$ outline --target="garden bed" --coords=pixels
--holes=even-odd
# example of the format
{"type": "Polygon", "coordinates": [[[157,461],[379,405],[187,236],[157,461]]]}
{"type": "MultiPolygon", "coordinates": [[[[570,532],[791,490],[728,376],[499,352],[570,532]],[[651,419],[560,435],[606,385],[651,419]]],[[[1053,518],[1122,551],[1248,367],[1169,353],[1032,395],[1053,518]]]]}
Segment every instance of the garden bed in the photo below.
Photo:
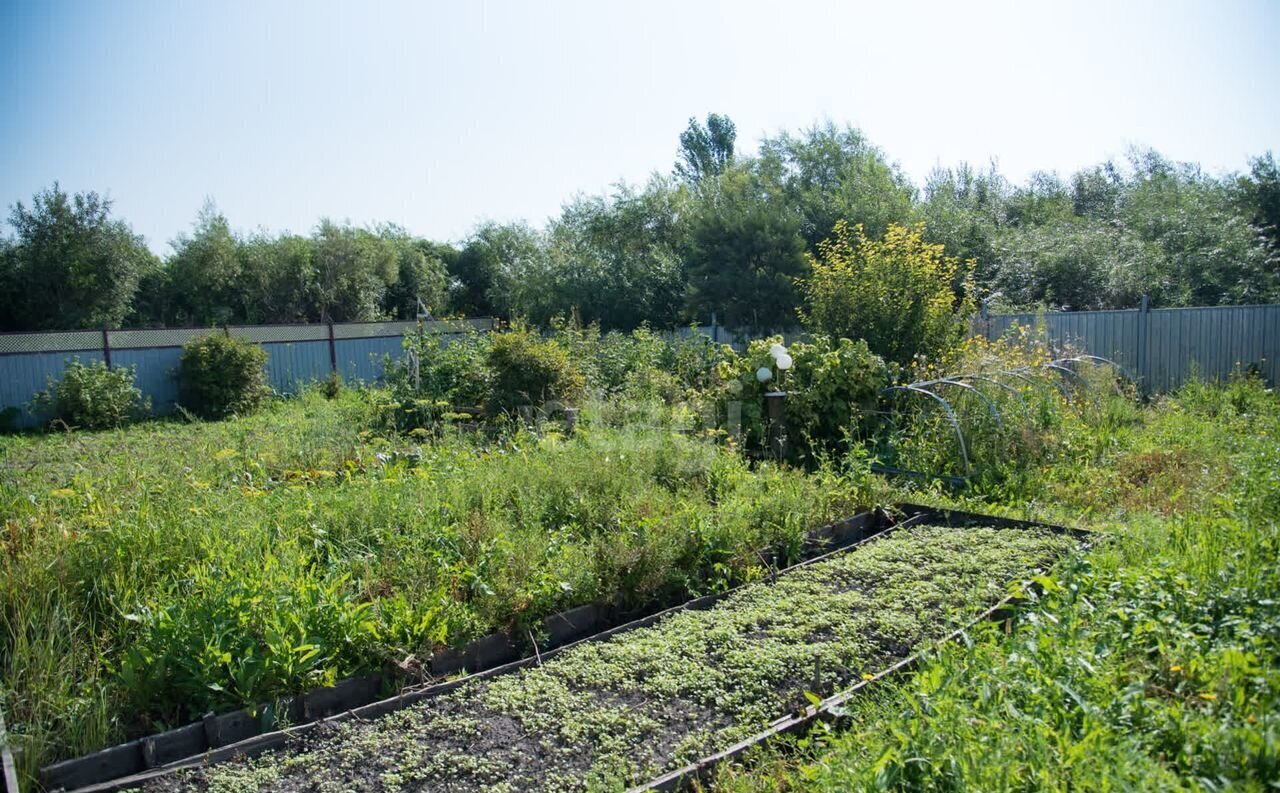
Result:
{"type": "MultiPolygon", "coordinates": [[[[162,766],[179,765],[190,758],[220,750],[222,754],[271,748],[282,736],[295,732],[298,727],[369,706],[381,713],[402,707],[440,690],[439,682],[456,673],[498,672],[540,661],[543,654],[589,639],[597,640],[622,631],[651,624],[667,614],[682,610],[708,608],[728,592],[696,598],[670,609],[625,609],[618,606],[585,605],[552,615],[543,621],[536,642],[499,632],[484,636],[461,648],[440,647],[427,662],[428,682],[415,685],[394,670],[386,674],[347,678],[337,684],[236,711],[209,715],[197,722],[41,768],[41,782],[48,789],[76,789],[141,774],[162,766]],[[398,688],[396,696],[387,700],[380,696],[398,688]]],[[[802,551],[810,562],[863,541],[894,525],[894,519],[877,509],[808,532],[802,551]]],[[[776,549],[761,550],[759,558],[772,565],[778,564],[776,549]]]]}
{"type": "MultiPolygon", "coordinates": [[[[709,608],[682,610],[601,641],[588,641],[532,662],[436,687],[416,703],[393,712],[371,706],[336,720],[257,740],[257,746],[213,752],[211,761],[248,750],[279,749],[260,757],[118,781],[112,787],[144,784],[151,790],[212,789],[386,789],[507,790],[617,788],[639,783],[733,745],[787,714],[809,707],[810,696],[826,697],[901,661],[923,644],[942,638],[1005,595],[1007,582],[1049,564],[1072,547],[1075,539],[1039,527],[1009,528],[922,526],[885,533],[855,551],[837,554],[737,590],[709,608]]],[[[946,515],[925,513],[932,522],[948,523],[946,515]]]]}

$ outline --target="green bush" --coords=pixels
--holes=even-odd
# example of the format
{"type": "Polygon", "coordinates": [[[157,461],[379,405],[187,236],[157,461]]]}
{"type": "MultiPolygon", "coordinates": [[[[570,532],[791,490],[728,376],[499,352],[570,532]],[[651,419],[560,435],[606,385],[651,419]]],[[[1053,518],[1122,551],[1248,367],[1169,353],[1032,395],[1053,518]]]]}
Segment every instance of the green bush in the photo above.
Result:
{"type": "Polygon", "coordinates": [[[508,331],[491,334],[488,358],[490,377],[489,408],[492,413],[509,411],[523,405],[540,406],[553,401],[565,404],[577,404],[584,395],[585,383],[582,373],[571,361],[565,348],[553,340],[545,340],[526,327],[518,326],[508,331]]]}
{"type": "Polygon", "coordinates": [[[68,363],[59,381],[48,380],[48,389],[35,396],[33,409],[43,413],[52,413],[52,419],[62,421],[68,426],[89,429],[102,429],[122,426],[137,418],[148,407],[143,401],[141,391],[134,386],[136,367],[111,369],[102,361],[85,366],[77,358],[68,363]]]}
{"type": "Polygon", "coordinates": [[[838,448],[849,438],[859,434],[864,418],[864,408],[874,406],[878,393],[896,377],[896,368],[871,352],[866,342],[815,336],[810,343],[796,342],[785,349],[792,360],[791,369],[779,370],[770,350],[783,341],[781,336],[752,341],[745,355],[722,363],[721,374],[725,382],[723,398],[726,403],[740,402],[743,439],[749,448],[760,448],[766,443],[768,430],[765,406],[765,392],[786,391],[785,415],[791,459],[813,461],[821,452],[838,448]],[[771,369],[772,378],[762,384],[755,374],[762,366],[771,369]]]}
{"type": "Polygon", "coordinates": [[[403,344],[404,355],[387,361],[385,369],[387,382],[398,399],[423,398],[458,407],[479,407],[486,401],[488,393],[488,374],[486,368],[489,347],[488,336],[468,327],[461,335],[429,332],[406,335],[403,344]]]}
{"type": "Polygon", "coordinates": [[[377,402],[383,424],[400,432],[435,426],[456,410],[472,410],[482,406],[488,401],[489,377],[487,366],[489,336],[468,327],[461,335],[429,332],[406,335],[403,344],[404,354],[397,358],[387,358],[384,369],[386,382],[390,391],[390,400],[377,402]]]}
{"type": "Polygon", "coordinates": [[[716,375],[718,363],[737,357],[729,346],[716,343],[701,333],[669,336],[641,327],[629,333],[613,331],[601,334],[598,325],[581,326],[572,318],[553,322],[555,341],[569,351],[571,359],[583,372],[587,386],[594,397],[609,399],[630,399],[642,402],[658,399],[668,404],[699,401],[702,394],[718,382],[716,375]]]}
{"type": "Polygon", "coordinates": [[[881,240],[870,239],[858,225],[851,228],[842,220],[833,229],[832,237],[818,244],[817,256],[809,256],[813,275],[800,283],[807,301],[801,315],[810,331],[838,338],[864,338],[872,351],[890,361],[906,365],[918,356],[934,358],[963,340],[969,318],[976,306],[971,278],[972,262],[962,262],[945,254],[942,245],[925,243],[923,227],[890,226],[881,240]]]}
{"type": "Polygon", "coordinates": [[[233,414],[248,414],[260,407],[270,393],[265,378],[266,353],[258,344],[214,334],[195,338],[184,347],[179,368],[180,402],[184,407],[205,418],[220,418],[233,414]]]}

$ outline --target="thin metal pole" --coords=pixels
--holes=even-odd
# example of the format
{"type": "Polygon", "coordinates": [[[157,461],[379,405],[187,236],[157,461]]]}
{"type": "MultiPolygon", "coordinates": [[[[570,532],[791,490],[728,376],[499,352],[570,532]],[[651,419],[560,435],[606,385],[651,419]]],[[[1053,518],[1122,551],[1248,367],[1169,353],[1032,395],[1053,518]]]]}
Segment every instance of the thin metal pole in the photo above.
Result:
{"type": "Polygon", "coordinates": [[[1137,373],[1139,380],[1139,387],[1143,393],[1147,393],[1150,380],[1150,373],[1148,369],[1149,356],[1150,310],[1149,296],[1144,294],[1141,300],[1138,325],[1137,373]]]}

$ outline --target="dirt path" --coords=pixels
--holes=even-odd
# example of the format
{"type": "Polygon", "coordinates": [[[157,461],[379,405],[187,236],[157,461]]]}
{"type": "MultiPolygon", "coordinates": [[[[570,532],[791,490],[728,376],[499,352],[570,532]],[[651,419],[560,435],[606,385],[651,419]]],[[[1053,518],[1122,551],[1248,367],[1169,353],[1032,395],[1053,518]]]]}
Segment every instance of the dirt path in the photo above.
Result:
{"type": "Polygon", "coordinates": [[[825,696],[939,638],[1004,595],[1008,581],[1048,565],[1074,545],[1070,538],[1032,531],[917,527],[894,532],[865,546],[738,591],[709,610],[679,612],[653,626],[573,648],[538,666],[474,683],[375,720],[322,725],[281,751],[165,777],[150,783],[146,790],[279,791],[416,790],[467,791],[565,791],[622,789],[725,746],[806,703],[805,690],[825,696]]]}

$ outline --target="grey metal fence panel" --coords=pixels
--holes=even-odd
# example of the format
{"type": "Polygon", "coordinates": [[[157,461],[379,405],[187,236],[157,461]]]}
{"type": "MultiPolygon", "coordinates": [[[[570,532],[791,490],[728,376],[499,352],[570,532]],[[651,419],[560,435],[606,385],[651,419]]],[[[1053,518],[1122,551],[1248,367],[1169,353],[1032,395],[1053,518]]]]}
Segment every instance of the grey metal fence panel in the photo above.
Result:
{"type": "Polygon", "coordinates": [[[30,334],[8,333],[0,334],[0,354],[8,354],[32,352],[69,352],[101,349],[103,336],[100,330],[70,331],[30,334]]]}
{"type": "Polygon", "coordinates": [[[124,349],[154,347],[180,347],[199,336],[224,333],[222,328],[175,328],[171,329],[153,329],[115,330],[107,332],[110,347],[124,349]]]}
{"type": "MultiPolygon", "coordinates": [[[[114,330],[96,330],[25,334],[0,334],[0,426],[32,427],[47,418],[32,415],[27,407],[37,393],[62,375],[66,362],[76,357],[86,363],[109,360],[112,366],[136,367],[136,384],[152,404],[152,412],[161,416],[174,412],[178,399],[177,368],[183,345],[195,337],[210,334],[223,334],[259,343],[267,353],[266,371],[269,384],[279,393],[292,394],[336,371],[349,381],[376,382],[382,378],[385,356],[398,357],[402,352],[402,335],[420,327],[418,322],[365,323],[114,330]]],[[[492,330],[494,322],[489,318],[421,322],[424,331],[451,333],[492,330]]]]}
{"type": "Polygon", "coordinates": [[[241,326],[228,328],[226,332],[229,336],[259,343],[276,342],[327,341],[329,334],[329,327],[325,324],[306,325],[241,326]]]}
{"type": "Polygon", "coordinates": [[[45,390],[50,379],[55,381],[60,378],[68,362],[76,358],[86,365],[103,361],[102,351],[82,351],[78,352],[54,352],[0,355],[0,412],[6,415],[0,426],[9,424],[19,428],[31,427],[44,422],[48,417],[33,415],[27,407],[37,393],[45,390]]]}
{"type": "Polygon", "coordinates": [[[321,341],[281,342],[264,342],[261,346],[267,354],[267,364],[266,368],[269,385],[280,394],[296,394],[308,384],[322,380],[332,372],[328,338],[321,341]]]}
{"type": "Polygon", "coordinates": [[[1280,305],[1267,305],[1141,310],[997,315],[979,321],[976,331],[991,339],[999,338],[1016,325],[1043,326],[1050,341],[1061,347],[1070,347],[1116,360],[1141,381],[1145,389],[1156,393],[1176,389],[1194,376],[1209,380],[1224,380],[1235,371],[1255,369],[1273,386],[1278,375],[1276,359],[1280,354],[1280,305]]]}
{"type": "Polygon", "coordinates": [[[338,370],[345,381],[375,382],[382,379],[385,357],[399,358],[403,351],[403,337],[339,339],[335,342],[338,370]]]}
{"type": "Polygon", "coordinates": [[[135,384],[151,402],[151,412],[156,415],[169,415],[175,411],[178,400],[178,389],[177,370],[182,351],[181,347],[150,347],[135,349],[112,349],[112,367],[125,367],[136,366],[135,384]]]}

